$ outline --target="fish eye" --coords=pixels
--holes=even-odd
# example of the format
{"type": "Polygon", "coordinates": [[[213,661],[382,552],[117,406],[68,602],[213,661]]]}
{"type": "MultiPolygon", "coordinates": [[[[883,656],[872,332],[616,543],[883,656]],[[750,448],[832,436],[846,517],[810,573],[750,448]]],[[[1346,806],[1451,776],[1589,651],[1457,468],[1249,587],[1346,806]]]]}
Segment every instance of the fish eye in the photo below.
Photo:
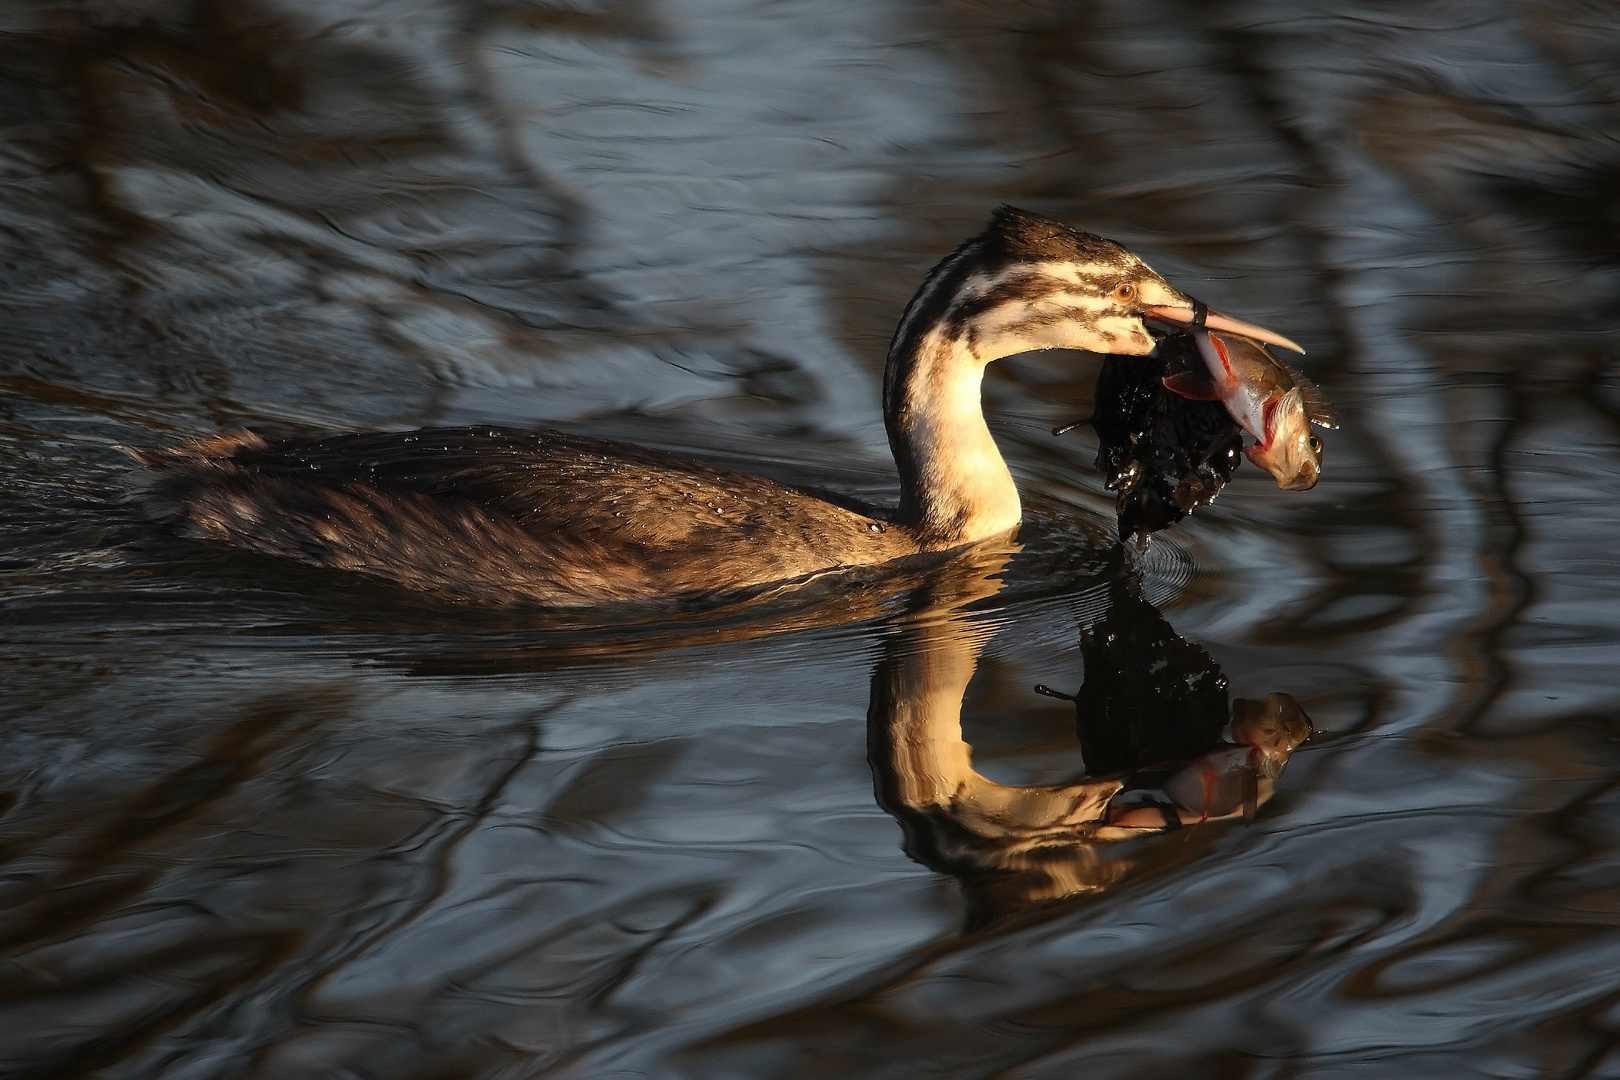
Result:
{"type": "Polygon", "coordinates": [[[1130,282],[1123,282],[1115,287],[1113,291],[1113,295],[1116,300],[1120,302],[1127,302],[1131,300],[1136,296],[1137,290],[1135,285],[1130,282]]]}
{"type": "Polygon", "coordinates": [[[1309,447],[1314,452],[1319,452],[1322,447],[1320,440],[1314,436],[1309,437],[1309,447]]]}

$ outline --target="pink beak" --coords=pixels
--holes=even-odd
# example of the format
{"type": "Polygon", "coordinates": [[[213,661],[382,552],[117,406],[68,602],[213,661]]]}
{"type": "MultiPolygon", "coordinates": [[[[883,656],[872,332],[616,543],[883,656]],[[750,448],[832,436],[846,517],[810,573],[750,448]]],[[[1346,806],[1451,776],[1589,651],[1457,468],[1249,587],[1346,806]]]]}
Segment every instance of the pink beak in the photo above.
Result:
{"type": "MultiPolygon", "coordinates": [[[[1207,310],[1203,325],[1210,330],[1223,331],[1264,343],[1276,345],[1302,354],[1306,351],[1290,339],[1260,327],[1229,317],[1212,310],[1207,310]]],[[[1196,317],[1194,309],[1190,307],[1157,306],[1144,308],[1143,315],[1191,327],[1196,317]]]]}

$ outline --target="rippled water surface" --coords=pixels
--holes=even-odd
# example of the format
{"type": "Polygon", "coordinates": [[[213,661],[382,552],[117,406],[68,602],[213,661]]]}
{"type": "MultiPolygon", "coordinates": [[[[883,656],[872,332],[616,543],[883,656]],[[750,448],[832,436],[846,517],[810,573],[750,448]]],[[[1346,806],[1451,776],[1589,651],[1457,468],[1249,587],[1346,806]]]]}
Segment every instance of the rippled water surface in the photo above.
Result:
{"type": "Polygon", "coordinates": [[[740,0],[9,0],[0,14],[0,1072],[20,1077],[1620,1077],[1620,339],[1620,7],[1598,0],[1446,4],[1125,1],[931,4],[740,0]],[[1097,358],[1052,352],[994,365],[985,403],[1029,510],[1020,552],[946,569],[903,594],[834,588],[744,613],[612,622],[459,607],[166,536],[128,507],[121,445],[162,445],[234,427],[291,435],[496,420],[632,439],[882,501],[896,495],[877,399],[887,336],[925,269],[1006,201],[1118,239],[1211,304],[1291,335],[1343,417],[1315,491],[1285,493],[1248,465],[1222,496],[1137,558],[1119,555],[1088,436],[1048,434],[1088,409],[1097,358]],[[1031,690],[1081,684],[1080,625],[1100,626],[1125,577],[1248,698],[1293,694],[1317,724],[1255,817],[1113,842],[1064,823],[1090,795],[1070,707],[1031,690]],[[947,814],[907,781],[916,762],[973,797],[947,814]]]}

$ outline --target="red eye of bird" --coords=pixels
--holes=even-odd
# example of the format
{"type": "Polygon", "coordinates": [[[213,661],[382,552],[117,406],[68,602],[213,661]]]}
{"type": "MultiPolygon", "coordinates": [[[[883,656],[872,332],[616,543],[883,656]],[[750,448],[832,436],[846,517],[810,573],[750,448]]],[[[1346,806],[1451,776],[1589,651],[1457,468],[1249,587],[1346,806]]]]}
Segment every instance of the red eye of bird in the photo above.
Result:
{"type": "Polygon", "coordinates": [[[1136,294],[1136,288],[1134,284],[1127,282],[1117,285],[1113,291],[1113,295],[1116,300],[1120,302],[1126,302],[1134,298],[1136,294]]]}

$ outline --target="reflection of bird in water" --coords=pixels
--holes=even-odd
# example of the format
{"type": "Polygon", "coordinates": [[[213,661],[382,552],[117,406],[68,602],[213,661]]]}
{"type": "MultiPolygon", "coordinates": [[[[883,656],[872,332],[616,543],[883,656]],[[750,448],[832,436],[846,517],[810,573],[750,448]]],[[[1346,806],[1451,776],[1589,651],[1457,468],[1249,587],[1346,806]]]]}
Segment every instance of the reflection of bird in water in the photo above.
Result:
{"type": "MultiPolygon", "coordinates": [[[[479,427],[343,436],[312,442],[271,443],[253,434],[226,435],[166,450],[131,451],[153,473],[146,479],[149,506],[193,535],[307,563],[366,573],[418,589],[485,601],[572,605],[740,590],[845,566],[874,564],[958,547],[1013,530],[1022,516],[1018,493],[983,419],[979,388],[986,363],[1017,352],[1061,347],[1140,357],[1155,347],[1143,320],[1186,326],[1203,308],[1117,244],[1021,211],[1003,207],[987,227],[936,265],[904,312],[890,349],[884,384],[884,416],[901,483],[900,505],[889,512],[848,505],[770,481],[634,446],[568,434],[479,427]]],[[[1294,347],[1284,338],[1212,312],[1206,325],[1294,347]]]]}
{"type": "Polygon", "coordinates": [[[966,600],[995,591],[994,583],[981,579],[962,594],[906,616],[874,672],[868,719],[868,745],[879,801],[903,826],[908,854],[926,865],[960,878],[968,892],[970,929],[1042,902],[1106,887],[1124,874],[1126,863],[1101,852],[1110,843],[1222,817],[1250,816],[1265,801],[1291,752],[1310,732],[1310,721],[1291,696],[1273,693],[1264,701],[1227,701],[1226,679],[1205,651],[1179,637],[1122,573],[1114,578],[1107,614],[1082,633],[1086,680],[1074,700],[1087,776],[1073,783],[1022,787],[995,783],[973,770],[972,749],[963,739],[960,708],[980,650],[976,634],[961,609],[966,600]]]}

